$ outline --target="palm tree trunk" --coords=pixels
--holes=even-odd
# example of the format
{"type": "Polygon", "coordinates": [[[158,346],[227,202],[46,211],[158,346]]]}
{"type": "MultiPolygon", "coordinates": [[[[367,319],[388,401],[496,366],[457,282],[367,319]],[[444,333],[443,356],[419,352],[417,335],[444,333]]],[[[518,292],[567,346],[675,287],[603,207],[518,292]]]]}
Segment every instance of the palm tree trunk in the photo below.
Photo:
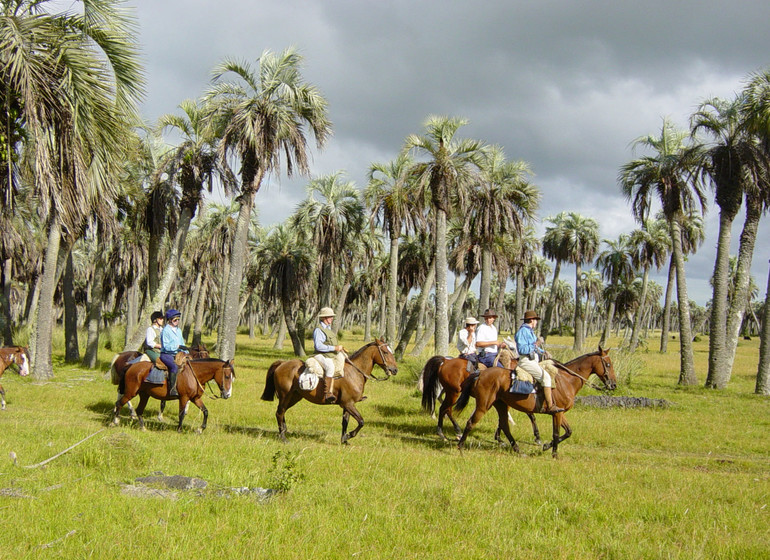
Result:
{"type": "Polygon", "coordinates": [[[86,324],[87,328],[87,338],[85,352],[82,365],[87,368],[95,368],[97,363],[100,327],[103,305],[103,289],[105,270],[104,264],[101,259],[97,259],[90,291],[86,324]]]}
{"type": "Polygon", "coordinates": [[[611,301],[606,314],[605,324],[599,345],[600,346],[604,346],[607,342],[610,336],[612,326],[612,322],[614,317],[615,311],[615,300],[611,301]]]}
{"type": "Polygon", "coordinates": [[[13,325],[10,302],[12,267],[13,262],[12,259],[4,259],[0,265],[0,273],[2,276],[2,283],[0,295],[0,307],[2,307],[0,314],[0,335],[2,336],[4,345],[9,346],[13,344],[13,325]]]}
{"type": "Polygon", "coordinates": [[[667,284],[665,295],[664,307],[661,330],[660,353],[667,353],[668,339],[670,327],[671,311],[671,303],[674,286],[676,268],[675,270],[674,257],[672,253],[670,259],[667,284]]]}
{"type": "Polygon", "coordinates": [[[160,253],[159,249],[160,245],[160,241],[159,236],[155,234],[151,234],[148,243],[148,266],[147,275],[149,300],[153,302],[159,285],[159,269],[160,261],[159,259],[160,253]]]}
{"type": "Polygon", "coordinates": [[[372,339],[372,325],[373,303],[373,296],[370,294],[367,298],[366,302],[365,321],[364,340],[366,341],[372,339]]]}
{"type": "Polygon", "coordinates": [[[720,365],[725,361],[726,355],[727,304],[729,275],[729,252],[730,248],[732,219],[725,211],[721,211],[716,257],[713,275],[713,292],[709,331],[709,361],[707,378],[705,384],[706,388],[717,388],[722,376],[720,374],[720,365]]]}
{"type": "Polygon", "coordinates": [[[283,314],[282,305],[281,310],[280,318],[278,321],[278,329],[273,347],[273,349],[282,351],[287,331],[286,324],[283,314]]]}
{"type": "Polygon", "coordinates": [[[691,385],[698,384],[694,369],[689,301],[684,267],[685,267],[679,218],[675,218],[670,221],[672,240],[672,252],[676,266],[677,288],[677,293],[679,313],[680,351],[680,374],[678,384],[683,385],[691,385]]]}
{"type": "Polygon", "coordinates": [[[755,393],[765,395],[770,395],[770,271],[768,277],[761,332],[760,348],[760,352],[755,393]]]}
{"type": "Polygon", "coordinates": [[[149,315],[155,310],[159,310],[165,307],[166,299],[176,281],[180,257],[182,253],[191,221],[195,211],[187,207],[182,207],[179,219],[177,231],[170,253],[164,264],[163,276],[155,293],[149,305],[144,309],[143,314],[147,316],[145,321],[140,321],[136,326],[123,351],[136,349],[140,346],[145,334],[144,324],[150,324],[149,315]]]}
{"type": "Polygon", "coordinates": [[[575,303],[574,324],[574,337],[573,350],[579,352],[582,350],[584,344],[583,321],[582,290],[581,267],[580,263],[576,263],[575,303]]]}
{"type": "Polygon", "coordinates": [[[390,253],[388,283],[388,289],[386,301],[387,318],[385,334],[386,340],[391,341],[396,340],[397,333],[396,328],[396,323],[398,299],[398,267],[399,245],[399,237],[391,233],[390,244],[390,253]]]}
{"type": "Polygon", "coordinates": [[[436,281],[435,294],[436,300],[435,319],[434,352],[438,355],[446,355],[448,348],[448,319],[447,310],[448,306],[447,285],[447,217],[444,210],[437,208],[435,213],[436,217],[435,276],[436,281]]]}
{"type": "Polygon", "coordinates": [[[750,280],[750,271],[758,227],[761,216],[761,209],[757,201],[747,197],[746,212],[746,217],[740,239],[736,271],[734,280],[735,286],[727,317],[726,336],[726,353],[725,358],[718,368],[718,376],[715,382],[716,388],[724,388],[729,382],[733,367],[739,334],[745,310],[750,280]]]}
{"type": "Polygon", "coordinates": [[[124,340],[124,345],[129,342],[128,338],[138,322],[138,311],[139,289],[139,275],[135,273],[133,281],[127,292],[126,303],[126,330],[124,340]]]}
{"type": "Polygon", "coordinates": [[[80,362],[80,357],[78,337],[78,325],[77,306],[74,295],[74,269],[73,265],[72,252],[69,250],[62,281],[62,294],[64,302],[64,319],[65,341],[65,361],[69,363],[80,362]]]}
{"type": "Polygon", "coordinates": [[[561,264],[560,260],[556,260],[554,268],[553,278],[552,280],[549,300],[540,330],[540,334],[545,342],[550,331],[552,328],[552,320],[556,299],[556,294],[561,264]]]}
{"type": "Polygon", "coordinates": [[[481,274],[478,316],[481,316],[485,310],[489,308],[492,279],[492,251],[487,247],[482,248],[481,263],[481,274]]]}
{"type": "Polygon", "coordinates": [[[289,291],[284,287],[282,297],[282,307],[285,325],[292,342],[294,354],[298,357],[303,358],[307,356],[304,348],[303,340],[298,331],[297,324],[291,312],[291,304],[287,292],[289,291]]]}
{"type": "Polygon", "coordinates": [[[515,276],[516,280],[516,289],[515,310],[516,322],[523,317],[524,309],[524,298],[525,292],[524,288],[523,273],[520,267],[517,267],[515,276]]]}
{"type": "Polygon", "coordinates": [[[398,344],[394,353],[395,358],[399,360],[402,358],[408,344],[414,332],[416,331],[421,309],[424,309],[429,294],[435,280],[435,261],[430,266],[420,294],[414,302],[406,324],[402,331],[398,344]]]}
{"type": "Polygon", "coordinates": [[[52,339],[54,318],[53,307],[53,298],[56,285],[56,271],[61,241],[61,224],[57,216],[53,216],[48,235],[48,241],[45,253],[43,269],[41,276],[40,294],[35,323],[35,342],[32,369],[34,377],[41,379],[49,379],[53,377],[52,360],[52,339]]]}
{"type": "Polygon", "coordinates": [[[197,305],[201,290],[203,277],[203,270],[199,265],[198,267],[192,297],[189,303],[188,309],[188,313],[183,313],[178,327],[184,334],[185,340],[188,340],[189,330],[194,321],[195,317],[194,313],[197,308],[197,305]]]}
{"type": "Polygon", "coordinates": [[[634,316],[633,326],[629,348],[631,352],[635,351],[637,347],[641,328],[642,318],[646,310],[645,303],[647,295],[647,291],[649,272],[649,266],[645,265],[643,271],[643,279],[639,305],[634,316]]]}

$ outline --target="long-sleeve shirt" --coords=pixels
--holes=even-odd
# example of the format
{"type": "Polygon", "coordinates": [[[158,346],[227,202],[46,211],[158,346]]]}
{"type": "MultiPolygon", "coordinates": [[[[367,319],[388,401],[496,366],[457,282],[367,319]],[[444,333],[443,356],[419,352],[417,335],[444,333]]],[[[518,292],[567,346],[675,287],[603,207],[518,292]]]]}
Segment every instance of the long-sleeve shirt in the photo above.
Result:
{"type": "Polygon", "coordinates": [[[153,325],[147,328],[146,335],[145,344],[148,349],[154,350],[156,344],[160,344],[160,328],[153,325]]]}
{"type": "Polygon", "coordinates": [[[161,332],[161,342],[162,348],[161,353],[166,354],[175,354],[180,351],[180,346],[186,346],[186,344],[181,331],[178,327],[170,325],[166,325],[161,332]]]}
{"type": "Polygon", "coordinates": [[[331,352],[335,352],[335,346],[327,344],[327,333],[332,333],[331,327],[326,325],[325,323],[321,323],[313,332],[314,349],[316,353],[325,354],[331,352]]]}
{"type": "Polygon", "coordinates": [[[541,354],[542,350],[536,345],[537,338],[531,326],[525,323],[519,329],[516,333],[514,338],[516,343],[517,349],[520,355],[525,356],[535,353],[541,354]]]}
{"type": "Polygon", "coordinates": [[[463,328],[458,333],[456,346],[461,354],[474,354],[477,352],[476,345],[476,335],[475,330],[470,336],[470,342],[469,339],[469,334],[467,328],[463,328]]]}

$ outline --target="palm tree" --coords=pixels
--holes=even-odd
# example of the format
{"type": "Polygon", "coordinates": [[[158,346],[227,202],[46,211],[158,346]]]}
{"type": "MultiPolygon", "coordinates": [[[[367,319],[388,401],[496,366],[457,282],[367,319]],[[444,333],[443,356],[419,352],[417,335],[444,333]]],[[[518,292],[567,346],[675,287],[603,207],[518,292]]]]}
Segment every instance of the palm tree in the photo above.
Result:
{"type": "Polygon", "coordinates": [[[567,262],[575,265],[576,271],[574,320],[574,339],[573,350],[578,351],[582,349],[584,342],[583,324],[584,314],[582,303],[582,294],[583,290],[581,284],[582,264],[593,261],[599,246],[599,224],[592,218],[587,218],[577,213],[571,212],[564,217],[560,231],[563,236],[561,244],[565,252],[567,262]]]}
{"type": "Polygon", "coordinates": [[[313,247],[298,241],[295,231],[287,225],[281,224],[269,231],[264,241],[257,250],[258,258],[263,264],[265,275],[262,295],[267,300],[276,299],[280,301],[284,320],[291,338],[295,355],[301,357],[305,357],[304,337],[296,318],[300,308],[310,290],[310,280],[315,259],[313,247]]]}
{"type": "Polygon", "coordinates": [[[19,98],[20,116],[35,153],[34,171],[36,191],[41,211],[46,218],[47,242],[32,354],[34,375],[43,378],[52,377],[51,344],[53,321],[53,298],[57,275],[63,233],[78,231],[96,197],[108,202],[116,197],[115,173],[124,159],[122,155],[131,126],[137,122],[136,101],[142,93],[142,75],[134,39],[134,22],[113,0],[97,0],[83,3],[83,14],[46,12],[49,0],[4,1],[2,5],[4,23],[0,28],[0,54],[5,100],[19,98]]]}
{"type": "MultiPolygon", "coordinates": [[[[316,249],[318,268],[321,272],[319,306],[329,306],[333,305],[335,279],[343,268],[344,260],[364,226],[364,210],[359,191],[352,182],[342,180],[342,171],[312,180],[307,187],[307,198],[300,203],[295,213],[290,220],[291,227],[296,228],[300,242],[312,243],[316,249]]],[[[337,314],[341,315],[343,309],[337,309],[337,314]]],[[[352,263],[344,263],[349,264],[348,269],[352,269],[352,263]]]]}
{"type": "Polygon", "coordinates": [[[563,229],[563,224],[567,217],[567,212],[561,212],[558,214],[545,219],[552,224],[546,227],[545,233],[542,242],[542,247],[543,255],[547,258],[555,261],[550,291],[550,298],[547,304],[541,327],[541,336],[546,340],[552,328],[552,321],[555,304],[556,287],[559,281],[561,265],[568,257],[568,252],[563,243],[565,236],[563,229]]]}
{"type": "Polygon", "coordinates": [[[262,54],[256,72],[247,62],[225,61],[215,70],[214,85],[205,98],[209,101],[212,116],[222,128],[220,150],[221,158],[232,155],[238,158],[241,166],[240,209],[231,255],[230,273],[224,298],[224,312],[219,338],[219,352],[222,359],[231,359],[235,352],[235,339],[239,318],[239,297],[245,262],[248,236],[254,199],[266,174],[279,171],[282,157],[289,177],[296,170],[302,174],[309,174],[307,131],[312,132],[320,149],[331,132],[331,124],[327,116],[327,102],[315,87],[303,81],[300,71],[302,57],[293,49],[288,49],[277,55],[268,51],[262,54]],[[224,74],[233,74],[237,81],[223,81],[224,74]]]}
{"type": "Polygon", "coordinates": [[[390,240],[388,287],[386,293],[386,305],[387,315],[385,335],[387,341],[396,341],[396,322],[397,308],[399,239],[402,234],[415,230],[423,225],[423,207],[414,187],[413,177],[410,173],[413,162],[407,155],[402,153],[389,163],[374,163],[370,166],[368,174],[368,184],[364,191],[364,198],[371,209],[373,224],[381,223],[390,240]]]}
{"type": "Polygon", "coordinates": [[[514,239],[515,249],[510,253],[509,258],[516,289],[515,307],[514,314],[515,320],[521,319],[525,310],[527,298],[528,293],[533,293],[546,282],[547,277],[550,272],[550,267],[544,259],[536,254],[541,248],[539,239],[533,227],[528,225],[521,235],[514,239]]]}
{"type": "Polygon", "coordinates": [[[760,352],[755,393],[765,395],[770,395],[770,273],[769,271],[764,306],[763,317],[761,333],[760,352]]]}
{"type": "Polygon", "coordinates": [[[659,270],[665,264],[670,244],[670,236],[665,222],[657,220],[656,221],[646,220],[640,229],[635,230],[630,234],[629,243],[631,250],[631,262],[637,270],[642,269],[642,286],[640,298],[640,306],[635,316],[629,346],[630,351],[635,350],[638,343],[642,318],[644,313],[648,290],[649,271],[652,266],[659,270]]]}
{"type": "Polygon", "coordinates": [[[657,197],[662,207],[662,211],[668,223],[672,240],[672,252],[676,268],[681,351],[679,384],[690,385],[697,383],[693,362],[692,337],[682,242],[682,223],[687,213],[698,208],[704,212],[706,203],[702,185],[694,173],[698,160],[699,146],[685,143],[687,134],[674,128],[668,120],[664,119],[660,135],[641,137],[634,142],[635,147],[640,146],[650,148],[654,154],[636,159],[622,166],[619,177],[623,193],[627,200],[631,201],[633,214],[638,221],[643,222],[648,216],[653,198],[657,197]]]}
{"type": "Polygon", "coordinates": [[[760,181],[764,171],[765,162],[761,149],[754,136],[748,133],[743,123],[745,100],[741,95],[730,101],[716,98],[703,102],[691,118],[692,135],[704,131],[713,141],[703,153],[700,169],[705,178],[710,179],[715,191],[715,200],[720,209],[719,232],[713,278],[713,291],[710,326],[709,349],[709,365],[706,387],[723,388],[729,379],[730,373],[726,339],[727,317],[728,265],[732,224],[742,204],[744,193],[760,181]]]}
{"type": "Polygon", "coordinates": [[[406,137],[404,151],[425,157],[427,161],[415,163],[413,170],[419,186],[429,192],[434,216],[436,303],[434,350],[436,354],[445,355],[448,349],[447,242],[447,219],[455,209],[465,210],[469,188],[476,180],[476,175],[482,164],[483,144],[475,140],[459,140],[455,138],[458,129],[469,122],[464,119],[436,116],[430,116],[425,123],[425,134],[421,136],[412,134],[406,137]]]}
{"type": "Polygon", "coordinates": [[[631,260],[631,252],[630,239],[627,234],[621,234],[617,240],[604,239],[605,249],[597,255],[596,264],[601,269],[602,277],[609,283],[605,290],[608,303],[604,327],[599,346],[604,345],[609,338],[612,327],[612,322],[615,315],[616,299],[621,285],[633,279],[634,273],[634,267],[631,260]]]}
{"type": "MultiPolygon", "coordinates": [[[[473,190],[470,197],[470,210],[466,216],[466,228],[477,238],[482,249],[482,264],[478,315],[490,306],[493,254],[497,238],[502,237],[520,236],[529,222],[533,219],[540,200],[540,192],[536,187],[527,182],[526,177],[532,173],[529,166],[523,161],[507,161],[500,146],[492,146],[485,151],[482,163],[479,188],[473,190]]],[[[504,254],[498,254],[498,260],[505,261],[504,254]]],[[[503,289],[507,278],[507,273],[502,285],[503,289]]]]}

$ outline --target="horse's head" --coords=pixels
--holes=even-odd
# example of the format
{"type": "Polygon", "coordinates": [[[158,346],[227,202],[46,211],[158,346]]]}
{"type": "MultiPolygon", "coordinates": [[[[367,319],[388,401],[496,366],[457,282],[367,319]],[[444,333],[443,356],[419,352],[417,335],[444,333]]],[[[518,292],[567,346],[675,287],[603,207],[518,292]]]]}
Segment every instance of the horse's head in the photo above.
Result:
{"type": "Polygon", "coordinates": [[[601,365],[595,366],[593,372],[601,379],[608,390],[615,390],[617,385],[616,377],[613,364],[609,355],[609,350],[604,350],[599,345],[597,355],[601,365]]]}
{"type": "Polygon", "coordinates": [[[226,399],[232,395],[232,384],[235,377],[234,362],[232,359],[230,361],[223,363],[222,367],[215,373],[215,379],[219,387],[221,394],[221,398],[226,399]]]}
{"type": "Polygon", "coordinates": [[[12,361],[18,365],[20,376],[25,376],[29,375],[29,365],[28,350],[25,348],[20,346],[15,348],[12,357],[12,361]]]}
{"type": "Polygon", "coordinates": [[[378,351],[375,355],[374,362],[381,367],[389,376],[397,374],[398,368],[396,360],[390,347],[383,339],[376,339],[372,344],[376,345],[378,351]]]}

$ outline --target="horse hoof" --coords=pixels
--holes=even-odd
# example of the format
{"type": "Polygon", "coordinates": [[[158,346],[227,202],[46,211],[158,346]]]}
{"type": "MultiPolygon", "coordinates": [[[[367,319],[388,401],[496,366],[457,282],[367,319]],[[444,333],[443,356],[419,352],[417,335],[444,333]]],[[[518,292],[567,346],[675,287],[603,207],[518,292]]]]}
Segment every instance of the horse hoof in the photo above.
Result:
{"type": "Polygon", "coordinates": [[[537,446],[542,446],[543,444],[543,442],[539,439],[538,439],[533,443],[537,446]]]}
{"type": "Polygon", "coordinates": [[[203,432],[202,428],[199,428],[195,430],[195,433],[198,434],[202,434],[203,432]]]}

